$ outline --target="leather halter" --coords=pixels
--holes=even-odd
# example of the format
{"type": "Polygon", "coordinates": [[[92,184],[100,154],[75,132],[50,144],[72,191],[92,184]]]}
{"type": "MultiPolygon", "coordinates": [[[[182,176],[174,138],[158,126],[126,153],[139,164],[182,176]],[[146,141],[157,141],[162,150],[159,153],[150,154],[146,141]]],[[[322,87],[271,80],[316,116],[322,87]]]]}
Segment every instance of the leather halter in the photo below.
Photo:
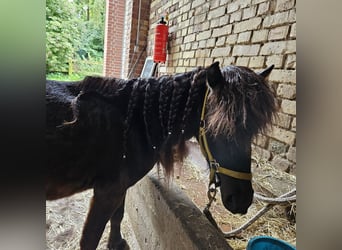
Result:
{"type": "Polygon", "coordinates": [[[228,169],[220,166],[220,164],[216,161],[211,152],[208,145],[205,128],[205,114],[206,104],[209,92],[209,87],[207,87],[203,103],[200,120],[199,135],[199,142],[201,150],[203,154],[206,158],[210,166],[209,187],[213,184],[217,185],[216,178],[216,174],[220,173],[231,177],[236,179],[245,180],[251,180],[252,178],[252,174],[250,173],[240,172],[228,169]]]}

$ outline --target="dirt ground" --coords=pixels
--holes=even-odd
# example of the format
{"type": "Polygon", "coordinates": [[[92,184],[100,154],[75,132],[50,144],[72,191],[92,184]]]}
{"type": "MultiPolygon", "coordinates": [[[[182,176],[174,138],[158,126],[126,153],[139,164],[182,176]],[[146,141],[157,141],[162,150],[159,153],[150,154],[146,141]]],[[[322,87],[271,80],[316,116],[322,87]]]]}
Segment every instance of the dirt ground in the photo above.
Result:
{"type": "MultiPolygon", "coordinates": [[[[79,242],[81,235],[83,224],[85,220],[91,196],[93,190],[89,190],[60,200],[46,202],[46,249],[53,250],[72,250],[79,249],[79,242]]],[[[173,181],[177,183],[181,188],[202,211],[208,202],[207,197],[208,170],[205,161],[196,147],[190,149],[190,154],[182,166],[179,165],[175,168],[173,181]]],[[[294,245],[296,244],[296,224],[288,220],[284,214],[284,209],[279,206],[275,206],[272,210],[266,213],[263,217],[259,219],[236,238],[226,240],[235,250],[246,249],[247,242],[251,237],[261,235],[267,235],[282,239],[294,245]]],[[[265,205],[258,202],[254,202],[249,209],[247,215],[234,215],[228,212],[223,206],[218,192],[216,202],[214,202],[210,210],[222,231],[227,232],[240,226],[255,214],[259,210],[265,205]]],[[[122,233],[124,237],[128,242],[132,250],[141,250],[135,239],[134,233],[131,230],[127,214],[125,214],[122,224],[122,233]]],[[[108,223],[97,249],[106,249],[109,231],[109,223],[108,223]]]]}

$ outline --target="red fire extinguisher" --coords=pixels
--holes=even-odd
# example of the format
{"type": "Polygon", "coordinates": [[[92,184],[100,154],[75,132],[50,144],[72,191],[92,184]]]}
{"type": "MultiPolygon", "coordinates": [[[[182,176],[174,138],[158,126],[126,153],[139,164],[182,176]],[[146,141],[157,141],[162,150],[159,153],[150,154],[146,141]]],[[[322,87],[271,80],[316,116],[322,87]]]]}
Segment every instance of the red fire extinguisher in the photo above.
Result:
{"type": "Polygon", "coordinates": [[[168,25],[167,27],[165,20],[164,22],[164,17],[161,17],[161,19],[158,23],[155,29],[154,51],[153,55],[153,59],[155,63],[165,62],[166,60],[167,47],[168,33],[168,25]]]}

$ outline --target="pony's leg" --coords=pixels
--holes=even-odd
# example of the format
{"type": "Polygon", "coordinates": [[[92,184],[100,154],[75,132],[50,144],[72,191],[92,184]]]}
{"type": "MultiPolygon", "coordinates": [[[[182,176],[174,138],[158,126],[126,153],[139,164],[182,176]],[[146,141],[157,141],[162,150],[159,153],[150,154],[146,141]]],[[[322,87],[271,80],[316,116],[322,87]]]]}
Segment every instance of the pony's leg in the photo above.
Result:
{"type": "Polygon", "coordinates": [[[121,222],[123,218],[124,214],[125,197],[124,197],[121,205],[115,212],[112,216],[110,220],[111,225],[110,236],[108,243],[108,248],[111,250],[128,250],[130,249],[126,241],[122,238],[121,231],[121,222]]]}
{"type": "Polygon", "coordinates": [[[120,207],[123,202],[125,196],[125,192],[121,193],[113,192],[113,190],[118,189],[117,187],[102,185],[94,187],[94,196],[93,196],[88,214],[83,230],[80,245],[80,250],[95,250],[98,244],[107,223],[112,216],[115,211],[120,207]]]}

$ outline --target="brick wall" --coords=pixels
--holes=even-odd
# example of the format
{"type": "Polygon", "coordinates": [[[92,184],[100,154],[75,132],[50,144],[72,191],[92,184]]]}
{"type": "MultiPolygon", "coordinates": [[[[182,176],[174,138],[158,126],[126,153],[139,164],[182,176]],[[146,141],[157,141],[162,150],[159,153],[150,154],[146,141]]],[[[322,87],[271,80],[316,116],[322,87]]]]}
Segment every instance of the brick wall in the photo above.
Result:
{"type": "Polygon", "coordinates": [[[105,33],[104,56],[104,75],[121,78],[131,78],[140,76],[146,56],[147,38],[149,27],[149,20],[150,0],[129,0],[125,1],[121,0],[106,0],[106,24],[105,33]]]}
{"type": "Polygon", "coordinates": [[[104,75],[107,76],[117,77],[121,77],[122,73],[122,58],[123,44],[124,24],[125,2],[124,0],[106,0],[106,21],[105,30],[104,53],[104,75]]]}
{"type": "Polygon", "coordinates": [[[150,0],[127,0],[126,3],[126,10],[125,14],[126,18],[125,23],[125,35],[123,63],[124,66],[122,78],[132,78],[140,76],[147,54],[147,38],[149,27],[149,22],[150,0]]]}
{"type": "Polygon", "coordinates": [[[275,67],[269,79],[277,94],[280,108],[278,120],[274,121],[274,129],[265,135],[261,135],[254,141],[253,152],[271,161],[274,165],[287,172],[295,173],[296,165],[296,0],[196,0],[192,1],[176,0],[169,1],[163,0],[151,0],[150,19],[150,26],[148,36],[148,55],[152,55],[154,28],[160,16],[167,12],[169,13],[169,25],[170,37],[167,63],[160,65],[159,74],[171,74],[188,71],[197,66],[208,66],[214,61],[219,61],[221,66],[234,65],[247,66],[257,71],[275,63],[275,67]]]}

